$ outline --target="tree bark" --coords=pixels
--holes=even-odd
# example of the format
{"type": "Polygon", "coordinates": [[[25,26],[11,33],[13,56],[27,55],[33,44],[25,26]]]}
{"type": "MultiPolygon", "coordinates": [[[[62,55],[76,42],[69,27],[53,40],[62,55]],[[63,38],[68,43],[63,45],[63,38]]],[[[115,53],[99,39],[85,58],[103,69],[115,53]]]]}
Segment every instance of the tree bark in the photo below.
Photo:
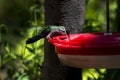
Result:
{"type": "MultiPolygon", "coordinates": [[[[85,4],[85,0],[46,0],[45,3],[45,24],[48,25],[62,25],[66,27],[66,29],[69,29],[71,33],[76,33],[80,32],[79,33],[83,31],[84,20],[85,4]]],[[[82,72],[80,68],[75,68],[66,66],[60,62],[59,58],[58,57],[56,52],[55,54],[55,50],[53,45],[47,42],[47,40],[45,40],[45,47],[44,62],[42,76],[43,76],[43,80],[82,80],[82,72]]]]}
{"type": "Polygon", "coordinates": [[[68,31],[69,29],[71,33],[78,33],[83,32],[84,20],[84,16],[85,12],[84,14],[85,10],[85,0],[63,0],[60,2],[60,6],[61,18],[60,16],[61,20],[60,18],[60,23],[65,26],[68,31]]]}

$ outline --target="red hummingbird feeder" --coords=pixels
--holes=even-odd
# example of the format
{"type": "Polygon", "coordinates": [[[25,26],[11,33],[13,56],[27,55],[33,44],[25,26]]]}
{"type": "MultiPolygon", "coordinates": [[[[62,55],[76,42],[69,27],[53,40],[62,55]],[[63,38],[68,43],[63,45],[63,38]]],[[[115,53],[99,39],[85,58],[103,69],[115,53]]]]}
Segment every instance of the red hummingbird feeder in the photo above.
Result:
{"type": "Polygon", "coordinates": [[[113,33],[109,35],[107,35],[103,33],[84,33],[82,34],[70,34],[68,38],[65,37],[67,36],[57,36],[50,39],[49,40],[55,47],[56,53],[58,53],[58,55],[61,61],[66,65],[74,67],[83,68],[119,68],[120,66],[119,59],[120,61],[120,33],[113,33]]]}
{"type": "Polygon", "coordinates": [[[106,16],[107,22],[107,32],[105,33],[89,33],[73,34],[69,34],[67,38],[66,35],[56,36],[48,39],[48,41],[52,43],[55,47],[56,52],[61,61],[66,65],[79,68],[120,68],[120,37],[120,33],[110,33],[109,30],[109,0],[106,0],[106,10],[107,18],[106,16]]]}

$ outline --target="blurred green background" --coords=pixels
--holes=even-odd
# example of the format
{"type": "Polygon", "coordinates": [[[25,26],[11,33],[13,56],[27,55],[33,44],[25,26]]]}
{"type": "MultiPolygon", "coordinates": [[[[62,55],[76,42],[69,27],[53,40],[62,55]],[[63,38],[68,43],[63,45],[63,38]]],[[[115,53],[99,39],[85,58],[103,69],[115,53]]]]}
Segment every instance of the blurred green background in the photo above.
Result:
{"type": "MultiPolygon", "coordinates": [[[[0,71],[1,77],[0,75],[1,80],[42,80],[41,75],[42,66],[43,62],[44,50],[43,42],[44,44],[44,39],[42,39],[38,41],[33,44],[26,45],[25,41],[30,37],[35,35],[41,28],[42,27],[44,27],[44,0],[0,0],[0,71]]],[[[105,32],[106,30],[106,21],[105,16],[106,18],[105,0],[86,0],[86,8],[85,21],[84,32],[105,32]]],[[[111,80],[117,80],[117,78],[120,74],[120,73],[117,69],[114,73],[115,74],[107,74],[106,75],[107,71],[106,69],[83,69],[83,80],[107,80],[107,78],[111,77],[111,80]]],[[[120,22],[120,0],[111,0],[110,3],[110,31],[115,32],[116,32],[120,31],[120,26],[119,28],[120,22]]]]}

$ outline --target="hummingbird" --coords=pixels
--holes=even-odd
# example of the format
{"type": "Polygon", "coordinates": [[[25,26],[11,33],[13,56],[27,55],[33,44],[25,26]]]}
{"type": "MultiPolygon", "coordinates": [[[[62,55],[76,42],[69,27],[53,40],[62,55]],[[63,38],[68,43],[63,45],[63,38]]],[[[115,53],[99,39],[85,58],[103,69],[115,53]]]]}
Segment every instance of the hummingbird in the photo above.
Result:
{"type": "Polygon", "coordinates": [[[62,35],[67,34],[66,30],[64,26],[49,26],[42,28],[38,34],[30,38],[29,37],[26,41],[26,44],[34,43],[35,42],[42,38],[47,37],[47,39],[52,38],[52,37],[62,35]]]}

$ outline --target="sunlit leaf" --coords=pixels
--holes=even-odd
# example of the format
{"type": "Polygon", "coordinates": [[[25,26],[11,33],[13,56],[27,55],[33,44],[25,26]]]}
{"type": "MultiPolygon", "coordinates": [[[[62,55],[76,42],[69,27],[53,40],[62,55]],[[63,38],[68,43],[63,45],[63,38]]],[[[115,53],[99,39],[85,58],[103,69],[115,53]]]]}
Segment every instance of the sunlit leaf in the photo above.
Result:
{"type": "Polygon", "coordinates": [[[25,73],[22,74],[22,76],[21,74],[17,80],[29,80],[28,77],[29,76],[25,73]]]}

